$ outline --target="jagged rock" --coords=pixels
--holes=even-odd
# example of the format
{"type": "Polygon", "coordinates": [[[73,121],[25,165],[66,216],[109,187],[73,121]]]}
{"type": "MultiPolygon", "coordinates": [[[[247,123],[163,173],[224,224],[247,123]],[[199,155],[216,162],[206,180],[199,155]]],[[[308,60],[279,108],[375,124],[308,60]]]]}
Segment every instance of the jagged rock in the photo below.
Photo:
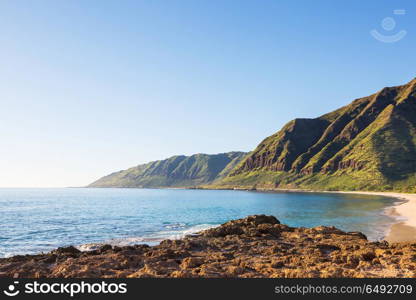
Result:
{"type": "Polygon", "coordinates": [[[375,251],[371,250],[364,250],[361,254],[361,258],[366,261],[371,261],[376,258],[376,256],[375,251]]]}
{"type": "Polygon", "coordinates": [[[99,248],[99,252],[103,253],[104,252],[109,251],[107,250],[112,250],[113,247],[111,245],[107,244],[105,245],[104,245],[99,248]]]}
{"type": "Polygon", "coordinates": [[[327,254],[333,252],[333,251],[337,251],[341,250],[338,246],[325,244],[318,244],[316,247],[323,253],[327,254]]]}
{"type": "Polygon", "coordinates": [[[195,257],[188,257],[184,259],[183,260],[180,266],[183,269],[188,269],[197,267],[203,264],[204,263],[204,259],[203,258],[195,257]]]}
{"type": "Polygon", "coordinates": [[[67,246],[69,247],[62,247],[58,248],[55,250],[51,252],[51,253],[59,255],[67,256],[72,255],[77,255],[81,253],[81,251],[76,248],[72,246],[67,246]]]}
{"type": "Polygon", "coordinates": [[[135,277],[240,277],[244,278],[267,277],[273,278],[286,277],[393,277],[416,277],[416,242],[389,244],[385,242],[370,242],[360,233],[346,233],[334,227],[294,228],[282,224],[273,216],[258,215],[228,222],[216,228],[207,230],[195,235],[188,236],[180,240],[166,240],[153,247],[142,245],[123,247],[113,247],[107,245],[90,252],[81,252],[74,247],[59,248],[46,254],[18,256],[0,259],[0,277],[25,277],[30,278],[51,277],[77,278],[112,277],[118,278],[135,277]]]}
{"type": "Polygon", "coordinates": [[[251,229],[251,234],[261,234],[262,231],[266,230],[266,227],[273,230],[266,226],[260,226],[260,228],[256,227],[257,225],[276,224],[281,224],[276,218],[272,216],[260,215],[255,216],[250,216],[243,219],[231,221],[224,224],[218,227],[207,230],[203,233],[204,236],[209,237],[224,237],[228,235],[240,235],[246,232],[247,234],[251,229]]]}

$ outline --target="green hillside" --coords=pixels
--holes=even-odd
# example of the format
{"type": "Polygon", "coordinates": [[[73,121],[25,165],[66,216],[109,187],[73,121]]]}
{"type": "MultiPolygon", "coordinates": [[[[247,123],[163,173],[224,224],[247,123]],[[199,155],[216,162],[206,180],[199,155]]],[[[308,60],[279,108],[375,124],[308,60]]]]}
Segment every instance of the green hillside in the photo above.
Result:
{"type": "Polygon", "coordinates": [[[280,131],[265,139],[248,155],[222,181],[216,182],[215,187],[230,187],[251,188],[255,187],[272,188],[299,188],[329,190],[381,190],[416,191],[416,79],[403,86],[385,88],[373,95],[355,100],[350,104],[335,111],[315,119],[295,119],[284,126],[280,131]]]}
{"type": "Polygon", "coordinates": [[[101,178],[88,186],[90,187],[136,187],[140,188],[171,187],[192,187],[205,184],[209,184],[225,177],[242,159],[247,154],[243,152],[231,152],[213,155],[203,154],[197,154],[190,156],[174,156],[165,160],[155,161],[111,174],[101,178]]]}

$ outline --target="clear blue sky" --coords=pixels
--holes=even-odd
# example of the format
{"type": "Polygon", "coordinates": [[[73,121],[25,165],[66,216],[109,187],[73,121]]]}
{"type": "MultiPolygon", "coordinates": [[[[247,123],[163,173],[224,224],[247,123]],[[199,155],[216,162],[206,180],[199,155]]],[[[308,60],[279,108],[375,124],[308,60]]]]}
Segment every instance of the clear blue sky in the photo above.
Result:
{"type": "Polygon", "coordinates": [[[0,5],[0,129],[1,133],[0,162],[0,187],[22,186],[33,187],[74,186],[85,185],[107,173],[178,154],[215,153],[237,150],[250,151],[262,140],[293,118],[316,117],[387,86],[403,84],[416,76],[416,1],[308,1],[237,1],[233,0],[97,1],[45,1],[1,0],[0,5]],[[407,35],[397,43],[382,43],[369,34],[374,29],[388,36],[406,29],[407,35]],[[388,16],[396,21],[396,28],[387,31],[380,24],[388,16]],[[394,15],[394,9],[406,9],[406,15],[394,15]]]}

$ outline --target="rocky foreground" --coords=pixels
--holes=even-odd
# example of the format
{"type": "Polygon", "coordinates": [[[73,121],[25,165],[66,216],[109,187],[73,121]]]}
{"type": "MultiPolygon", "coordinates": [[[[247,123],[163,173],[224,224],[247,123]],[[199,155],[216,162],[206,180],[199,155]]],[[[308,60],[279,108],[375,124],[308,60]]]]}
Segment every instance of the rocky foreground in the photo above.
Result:
{"type": "Polygon", "coordinates": [[[294,228],[282,224],[273,216],[258,215],[228,222],[216,228],[207,230],[180,240],[164,240],[160,245],[152,247],[145,245],[119,247],[104,245],[100,249],[89,252],[81,252],[73,247],[59,248],[47,254],[19,256],[0,259],[0,277],[140,277],[324,277],[416,277],[416,242],[389,244],[385,242],[369,242],[363,234],[358,232],[344,232],[334,227],[294,228]]]}

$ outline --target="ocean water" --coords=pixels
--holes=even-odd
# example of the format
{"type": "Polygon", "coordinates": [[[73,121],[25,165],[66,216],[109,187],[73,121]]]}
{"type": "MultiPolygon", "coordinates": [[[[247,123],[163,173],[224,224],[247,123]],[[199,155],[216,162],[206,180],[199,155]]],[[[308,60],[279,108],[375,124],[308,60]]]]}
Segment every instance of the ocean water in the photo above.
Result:
{"type": "Polygon", "coordinates": [[[243,217],[254,214],[263,214],[274,215],[283,223],[292,226],[312,227],[322,225],[332,225],[347,231],[361,231],[373,240],[383,239],[390,225],[396,221],[385,213],[388,208],[395,204],[398,200],[378,196],[314,193],[266,193],[247,191],[222,191],[167,189],[113,189],[64,188],[60,189],[0,189],[0,257],[7,257],[12,255],[45,252],[61,246],[74,245],[86,250],[96,247],[95,243],[108,243],[122,245],[140,243],[155,244],[166,238],[179,238],[185,235],[218,225],[229,220],[243,217]]]}

